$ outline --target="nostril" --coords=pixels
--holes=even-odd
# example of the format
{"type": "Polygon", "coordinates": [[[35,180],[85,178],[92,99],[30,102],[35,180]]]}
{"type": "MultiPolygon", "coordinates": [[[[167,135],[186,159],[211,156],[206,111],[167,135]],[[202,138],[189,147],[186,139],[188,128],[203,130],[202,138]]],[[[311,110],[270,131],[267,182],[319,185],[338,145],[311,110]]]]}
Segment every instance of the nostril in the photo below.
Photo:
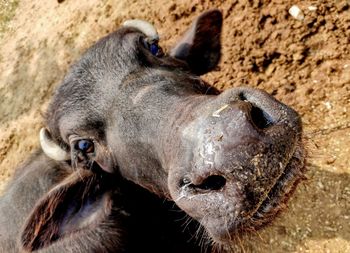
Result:
{"type": "Polygon", "coordinates": [[[257,128],[261,129],[265,129],[269,127],[274,124],[273,120],[270,115],[260,108],[256,106],[248,100],[245,93],[244,92],[240,92],[238,95],[238,96],[240,100],[248,103],[251,105],[250,114],[252,122],[257,128]]]}
{"type": "Polygon", "coordinates": [[[217,175],[212,175],[205,179],[202,183],[197,185],[193,184],[191,184],[188,186],[194,189],[199,190],[213,191],[222,189],[225,185],[226,184],[226,180],[224,177],[217,175]]]}
{"type": "Polygon", "coordinates": [[[273,121],[271,117],[265,112],[261,109],[253,105],[250,112],[251,118],[252,121],[255,126],[260,129],[265,129],[273,125],[273,121]]]}

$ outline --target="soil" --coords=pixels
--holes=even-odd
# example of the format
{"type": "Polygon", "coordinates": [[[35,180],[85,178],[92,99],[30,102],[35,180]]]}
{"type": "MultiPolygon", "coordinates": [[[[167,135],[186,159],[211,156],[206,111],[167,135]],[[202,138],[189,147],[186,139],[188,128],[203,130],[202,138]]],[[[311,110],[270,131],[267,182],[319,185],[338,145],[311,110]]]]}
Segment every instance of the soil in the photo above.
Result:
{"type": "Polygon", "coordinates": [[[145,19],[155,24],[161,36],[161,46],[169,48],[197,15],[208,8],[218,8],[224,12],[224,26],[222,39],[223,55],[219,68],[203,77],[220,89],[245,85],[266,90],[297,110],[302,116],[305,133],[305,144],[309,150],[307,181],[299,187],[289,204],[289,208],[269,227],[243,238],[240,244],[232,246],[239,252],[350,252],[350,1],[283,1],[279,0],[267,1],[256,0],[226,1],[197,0],[193,1],[153,0],[142,1],[108,0],[73,1],[69,0],[32,1],[0,0],[0,189],[0,193],[14,170],[38,145],[38,132],[42,124],[42,116],[55,87],[59,84],[71,63],[78,59],[79,55],[95,41],[118,27],[123,20],[134,18],[145,19]],[[297,5],[305,15],[302,20],[295,19],[287,12],[292,5],[297,5]]]}

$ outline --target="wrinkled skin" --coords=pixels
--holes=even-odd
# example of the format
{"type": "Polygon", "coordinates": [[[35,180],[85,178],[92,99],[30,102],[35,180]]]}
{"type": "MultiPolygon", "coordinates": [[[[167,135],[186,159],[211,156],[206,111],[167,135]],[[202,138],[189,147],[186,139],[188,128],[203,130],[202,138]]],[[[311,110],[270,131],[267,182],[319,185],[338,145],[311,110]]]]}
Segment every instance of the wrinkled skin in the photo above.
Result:
{"type": "Polygon", "coordinates": [[[220,11],[213,10],[201,15],[170,53],[163,56],[155,56],[144,46],[145,34],[136,28],[124,27],[102,39],[89,49],[72,68],[55,94],[47,114],[47,128],[53,141],[71,155],[66,163],[74,168],[83,168],[98,171],[102,170],[122,177],[139,185],[158,196],[173,201],[190,216],[200,223],[213,241],[219,244],[229,244],[234,236],[246,230],[253,230],[271,221],[281,209],[281,204],[286,202],[302,175],[304,164],[304,153],[301,143],[302,128],[298,114],[263,91],[247,88],[234,88],[221,93],[197,77],[215,68],[220,58],[220,37],[222,18],[220,11]],[[79,148],[79,140],[90,140],[94,148],[84,153],[79,148]]]}

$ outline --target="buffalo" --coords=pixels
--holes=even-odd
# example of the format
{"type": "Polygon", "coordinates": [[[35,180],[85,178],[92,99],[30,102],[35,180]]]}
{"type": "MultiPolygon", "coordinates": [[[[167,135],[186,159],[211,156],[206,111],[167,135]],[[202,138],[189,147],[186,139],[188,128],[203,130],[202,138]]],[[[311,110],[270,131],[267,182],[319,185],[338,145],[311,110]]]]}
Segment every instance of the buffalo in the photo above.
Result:
{"type": "Polygon", "coordinates": [[[45,127],[40,132],[41,149],[37,151],[18,169],[0,201],[0,249],[5,252],[209,252],[233,243],[236,237],[243,233],[255,230],[271,222],[282,209],[304,175],[305,153],[302,143],[302,125],[298,113],[261,90],[245,87],[233,88],[221,92],[198,77],[217,67],[221,54],[222,13],[215,9],[201,14],[174,47],[167,51],[161,50],[157,30],[150,24],[141,20],[127,20],[119,29],[98,41],[72,67],[56,91],[47,111],[45,127]]]}

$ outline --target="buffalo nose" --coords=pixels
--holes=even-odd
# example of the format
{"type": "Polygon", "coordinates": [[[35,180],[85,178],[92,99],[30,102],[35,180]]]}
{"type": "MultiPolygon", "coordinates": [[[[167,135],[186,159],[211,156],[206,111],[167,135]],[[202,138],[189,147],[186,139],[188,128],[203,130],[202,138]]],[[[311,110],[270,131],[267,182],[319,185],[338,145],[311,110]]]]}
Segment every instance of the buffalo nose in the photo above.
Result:
{"type": "Polygon", "coordinates": [[[218,191],[226,191],[227,186],[241,182],[250,187],[248,182],[262,179],[259,183],[259,192],[252,191],[257,196],[253,199],[259,199],[262,192],[270,187],[273,182],[267,178],[277,178],[283,171],[281,164],[285,164],[293,152],[295,143],[301,131],[301,125],[300,118],[294,110],[278,101],[266,92],[250,88],[237,88],[223,92],[211,104],[204,108],[194,128],[186,132],[196,136],[197,141],[192,150],[191,174],[181,180],[180,186],[190,190],[194,193],[206,193],[218,191]]]}

